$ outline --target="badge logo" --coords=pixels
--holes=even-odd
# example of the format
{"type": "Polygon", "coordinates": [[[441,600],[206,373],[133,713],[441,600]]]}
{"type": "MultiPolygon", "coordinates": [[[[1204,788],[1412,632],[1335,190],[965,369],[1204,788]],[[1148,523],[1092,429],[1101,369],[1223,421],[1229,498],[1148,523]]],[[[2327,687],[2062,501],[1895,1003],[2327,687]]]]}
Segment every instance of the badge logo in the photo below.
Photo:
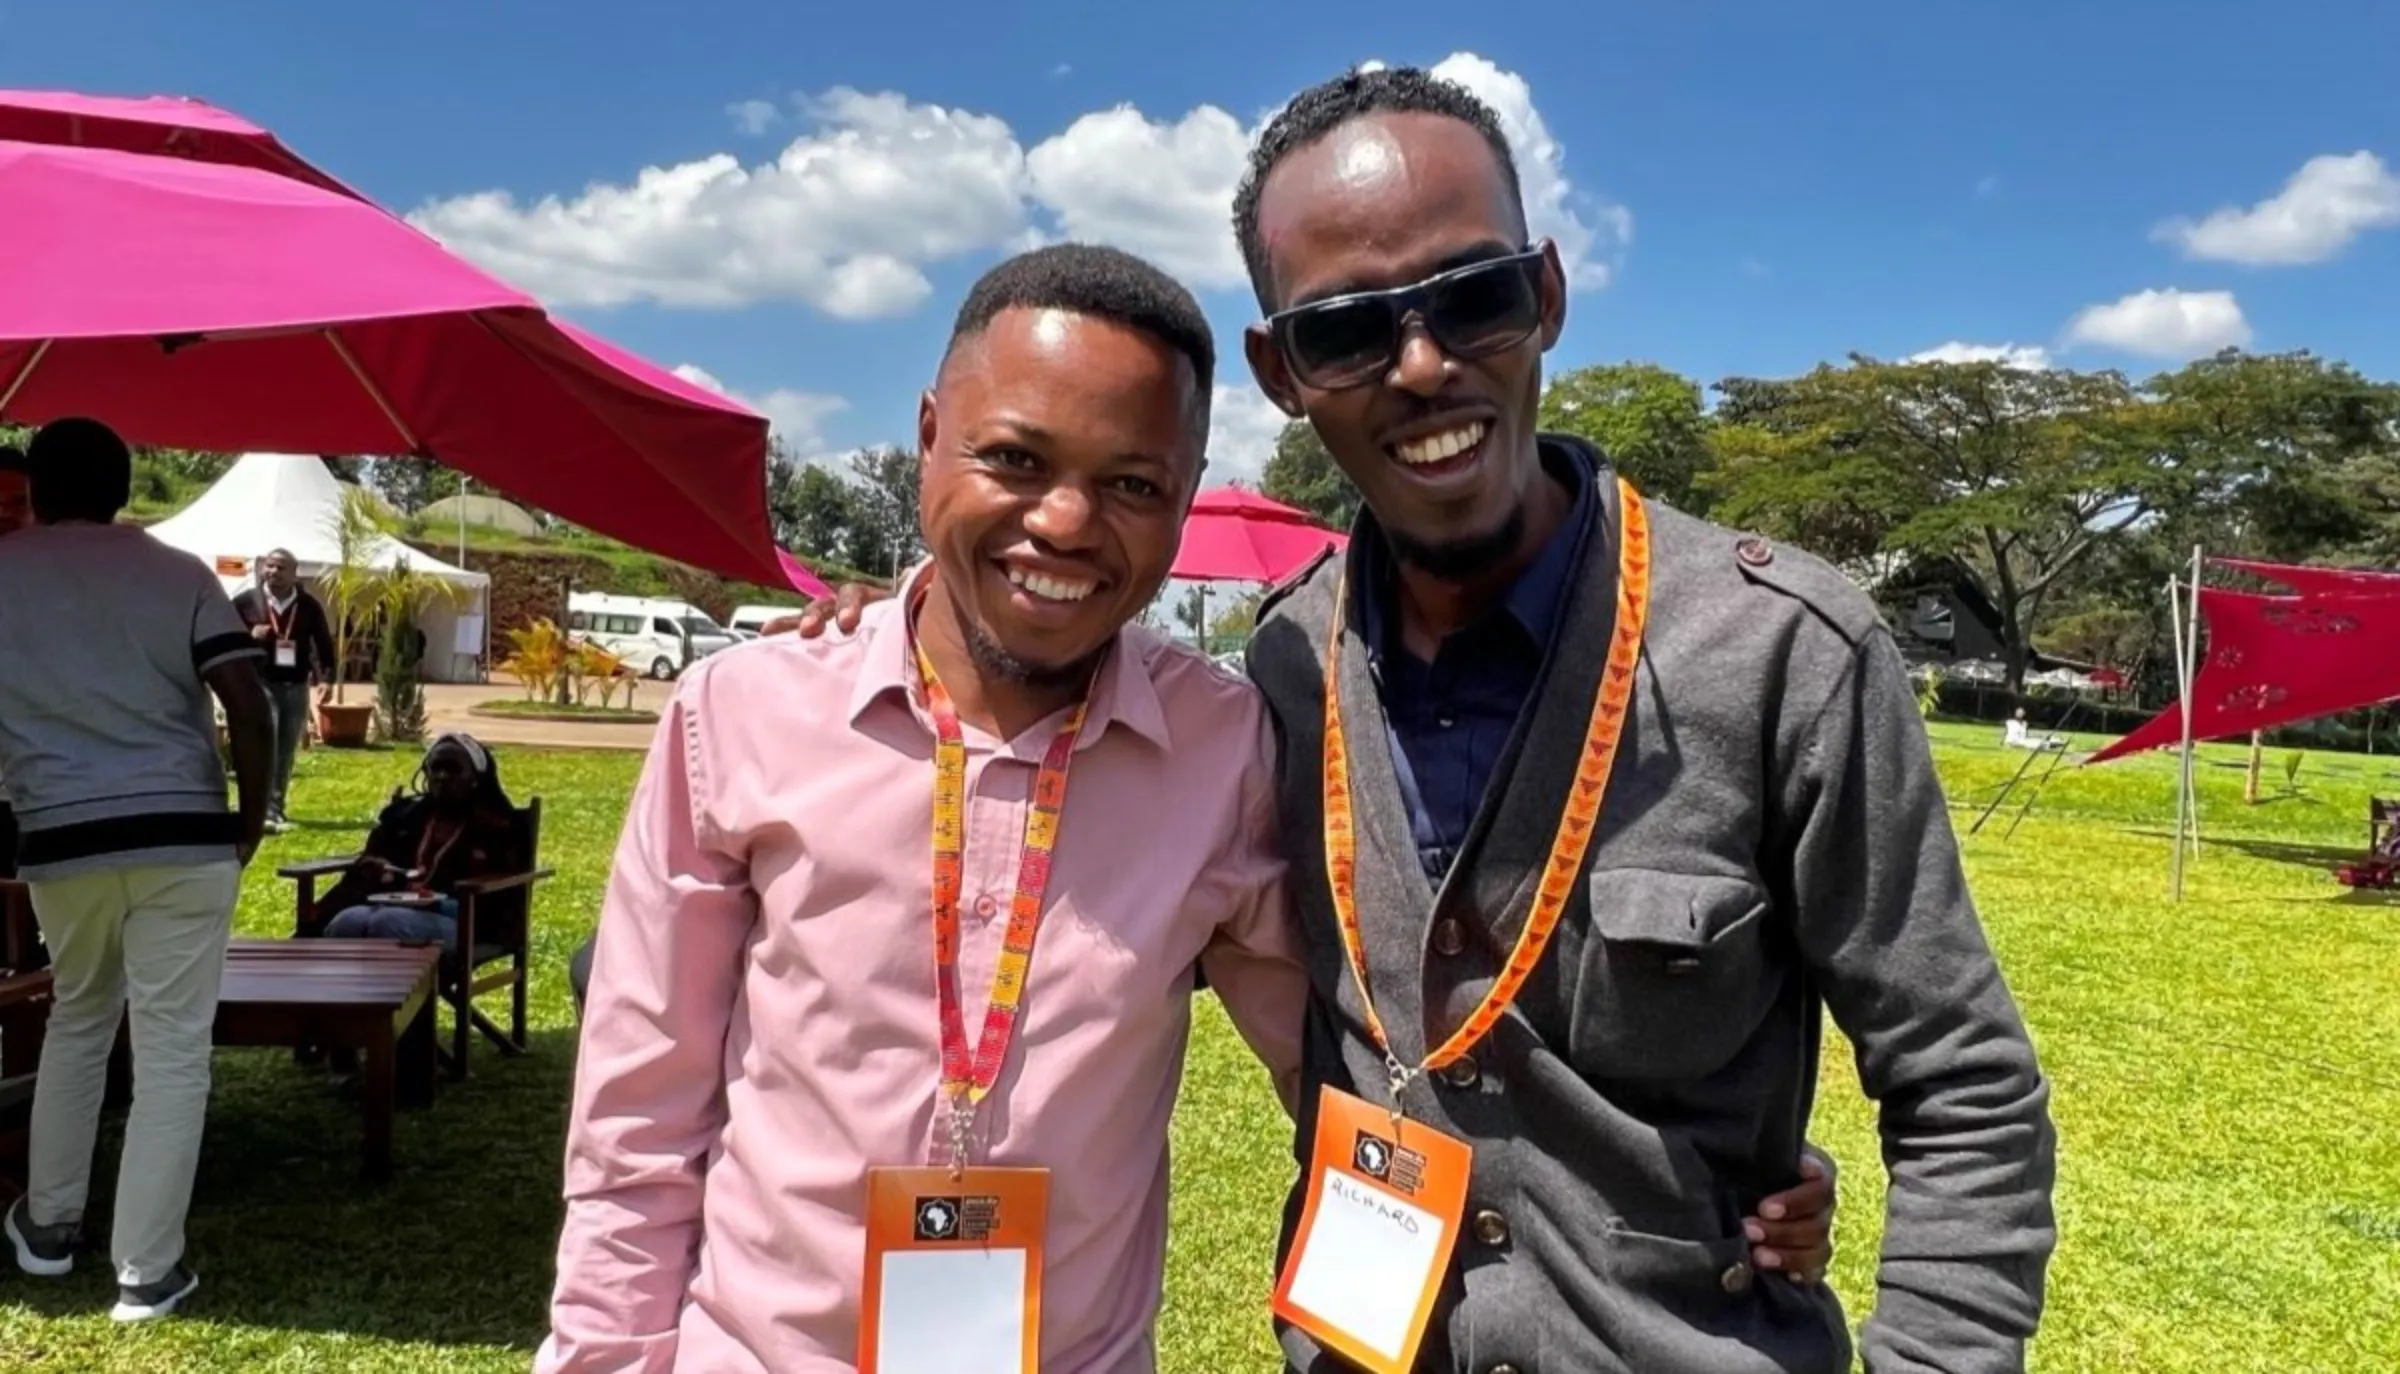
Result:
{"type": "Polygon", "coordinates": [[[956,1238],[962,1209],[958,1197],[920,1197],[916,1202],[914,1232],[917,1241],[944,1241],[956,1238]]]}
{"type": "Polygon", "coordinates": [[[927,1195],[915,1199],[913,1236],[919,1242],[978,1242],[988,1240],[998,1223],[999,1197],[986,1195],[927,1195]]]}
{"type": "Polygon", "coordinates": [[[1414,1196],[1423,1185],[1425,1155],[1362,1129],[1354,1135],[1353,1168],[1359,1174],[1386,1184],[1403,1195],[1414,1196]]]}

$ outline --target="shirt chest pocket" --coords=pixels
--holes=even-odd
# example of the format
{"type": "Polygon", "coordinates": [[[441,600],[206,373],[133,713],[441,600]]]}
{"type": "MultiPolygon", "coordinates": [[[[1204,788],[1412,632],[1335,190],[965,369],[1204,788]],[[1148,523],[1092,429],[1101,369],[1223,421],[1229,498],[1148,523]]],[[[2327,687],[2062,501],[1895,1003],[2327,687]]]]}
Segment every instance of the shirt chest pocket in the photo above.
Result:
{"type": "Polygon", "coordinates": [[[1683,874],[1645,869],[1595,871],[1588,880],[1591,939],[1585,944],[1574,999],[1570,1052],[1577,1069],[1590,1077],[1623,1079],[1688,1079],[1704,1076],[1723,1066],[1750,1038],[1768,1007],[1765,942],[1769,907],[1766,891],[1748,878],[1683,874]]]}

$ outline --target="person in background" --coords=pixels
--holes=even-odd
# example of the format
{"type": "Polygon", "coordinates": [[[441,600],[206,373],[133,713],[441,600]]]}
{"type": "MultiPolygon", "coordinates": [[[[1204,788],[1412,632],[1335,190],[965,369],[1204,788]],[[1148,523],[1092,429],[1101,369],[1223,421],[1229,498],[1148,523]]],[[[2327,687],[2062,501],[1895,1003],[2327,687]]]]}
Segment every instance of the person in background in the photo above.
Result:
{"type": "Polygon", "coordinates": [[[373,828],[359,858],[317,907],[336,913],[321,931],[324,937],[439,941],[446,953],[456,954],[459,882],[520,872],[529,866],[531,856],[523,853],[514,807],[500,782],[496,761],[482,743],[462,733],[445,733],[429,744],[420,766],[416,791],[395,795],[373,828]],[[408,904],[376,903],[376,896],[403,892],[422,895],[408,904]]]}
{"type": "MultiPolygon", "coordinates": [[[[30,485],[23,452],[13,447],[0,445],[0,537],[31,525],[30,485]]],[[[5,777],[0,775],[0,879],[13,878],[16,873],[16,851],[17,829],[13,809],[8,800],[5,777]]]]}
{"type": "Polygon", "coordinates": [[[212,1034],[230,924],[243,872],[263,834],[273,729],[258,664],[263,656],[207,565],[115,520],[130,498],[132,456],[120,436],[95,420],[63,419],[41,429],[27,452],[37,526],[0,540],[0,764],[18,811],[20,868],[54,967],[54,994],[32,1107],[28,1190],[0,1223],[25,1273],[60,1277],[73,1269],[109,1059],[121,1021],[130,1013],[135,1080],[112,1217],[118,1321],[141,1321],[171,1313],[199,1284],[185,1256],[185,1224],[210,1090],[212,1034]],[[210,694],[226,714],[239,806],[229,810],[210,694]]]}
{"type": "Polygon", "coordinates": [[[260,586],[244,590],[234,598],[235,609],[268,656],[264,672],[274,716],[275,750],[267,824],[270,833],[288,828],[288,796],[290,781],[311,713],[311,684],[331,679],[334,653],[328,617],[322,603],[298,581],[298,561],[289,550],[278,548],[260,558],[260,586]]]}

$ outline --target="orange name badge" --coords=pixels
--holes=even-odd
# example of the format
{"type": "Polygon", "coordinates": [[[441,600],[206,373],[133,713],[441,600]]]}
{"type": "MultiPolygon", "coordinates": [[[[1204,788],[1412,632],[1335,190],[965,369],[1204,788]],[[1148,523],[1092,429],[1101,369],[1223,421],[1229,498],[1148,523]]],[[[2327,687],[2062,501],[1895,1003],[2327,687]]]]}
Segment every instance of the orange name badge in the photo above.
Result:
{"type": "Polygon", "coordinates": [[[1321,1092],[1305,1209],[1274,1295],[1273,1312],[1372,1374],[1409,1374],[1457,1238],[1473,1152],[1468,1144],[1422,1123],[1394,1120],[1392,1113],[1328,1085],[1321,1092]]]}
{"type": "Polygon", "coordinates": [[[870,1168],[869,1172],[866,1252],[860,1323],[860,1374],[1038,1374],[1039,1316],[1049,1171],[1041,1168],[870,1168]]]}

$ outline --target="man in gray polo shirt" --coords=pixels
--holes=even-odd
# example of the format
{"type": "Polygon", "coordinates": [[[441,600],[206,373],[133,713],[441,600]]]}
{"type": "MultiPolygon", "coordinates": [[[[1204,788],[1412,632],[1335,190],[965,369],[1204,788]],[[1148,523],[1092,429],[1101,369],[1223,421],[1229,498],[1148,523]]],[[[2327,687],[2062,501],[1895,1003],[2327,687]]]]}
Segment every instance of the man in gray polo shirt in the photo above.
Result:
{"type": "Polygon", "coordinates": [[[113,1255],[119,1284],[118,1321],[165,1316],[198,1285],[184,1258],[184,1229],[209,1092],[212,1031],[230,922],[242,872],[262,836],[272,739],[258,645],[206,565],[114,520],[130,497],[131,455],[117,434],[95,421],[71,418],[43,428],[27,451],[35,525],[0,544],[0,760],[20,826],[18,862],[53,962],[55,996],[36,1082],[27,1195],[7,1210],[3,1227],[25,1272],[51,1277],[68,1273],[88,1190],[106,1067],[121,1015],[131,1011],[135,1083],[114,1211],[113,1255]],[[241,801],[230,812],[209,695],[224,705],[241,801]]]}

